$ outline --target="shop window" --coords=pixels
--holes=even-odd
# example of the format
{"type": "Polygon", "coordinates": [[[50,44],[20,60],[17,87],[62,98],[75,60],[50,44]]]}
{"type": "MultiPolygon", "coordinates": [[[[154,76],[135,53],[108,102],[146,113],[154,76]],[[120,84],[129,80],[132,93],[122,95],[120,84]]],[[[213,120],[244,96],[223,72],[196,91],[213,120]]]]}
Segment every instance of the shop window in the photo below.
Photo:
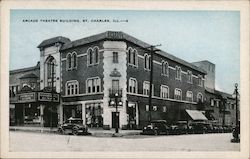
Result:
{"type": "Polygon", "coordinates": [[[103,125],[103,116],[102,118],[103,110],[103,106],[102,108],[101,103],[90,103],[86,104],[86,123],[88,127],[102,127],[103,125]]]}
{"type": "Polygon", "coordinates": [[[137,93],[137,80],[133,78],[130,78],[129,81],[129,92],[132,93],[137,93]]]}
{"type": "Polygon", "coordinates": [[[174,98],[177,100],[182,100],[182,93],[181,89],[176,88],[175,91],[174,98]]]}
{"type": "Polygon", "coordinates": [[[149,105],[146,105],[145,110],[148,111],[149,111],[149,105]]]}
{"type": "Polygon", "coordinates": [[[193,102],[193,93],[191,91],[187,91],[186,96],[186,100],[190,102],[193,102]]]}
{"type": "Polygon", "coordinates": [[[79,85],[78,81],[74,81],[76,80],[72,81],[68,81],[66,84],[66,89],[67,95],[74,95],[79,93],[79,85]]]}
{"type": "Polygon", "coordinates": [[[87,80],[87,93],[96,93],[101,92],[100,87],[101,84],[100,79],[99,77],[95,78],[92,78],[87,80]]]}
{"type": "Polygon", "coordinates": [[[162,85],[161,88],[161,98],[169,98],[169,87],[168,86],[162,85]]]}

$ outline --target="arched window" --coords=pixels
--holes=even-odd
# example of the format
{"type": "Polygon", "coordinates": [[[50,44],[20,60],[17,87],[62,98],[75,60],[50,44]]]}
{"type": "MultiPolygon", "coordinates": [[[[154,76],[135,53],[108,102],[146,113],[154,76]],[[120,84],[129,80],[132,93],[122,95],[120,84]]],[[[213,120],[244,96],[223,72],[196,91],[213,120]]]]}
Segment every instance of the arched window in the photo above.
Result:
{"type": "Polygon", "coordinates": [[[164,76],[165,72],[165,63],[166,62],[162,61],[162,66],[161,64],[162,69],[161,67],[162,70],[161,71],[164,76]]]}
{"type": "MultiPolygon", "coordinates": [[[[55,57],[49,56],[46,61],[46,66],[47,70],[46,68],[47,76],[47,84],[48,86],[52,86],[52,75],[53,77],[53,82],[55,82],[56,76],[56,68],[55,70],[56,66],[56,62],[54,58],[55,57]]],[[[55,85],[54,86],[55,88],[55,85]]]]}
{"type": "Polygon", "coordinates": [[[66,84],[66,88],[65,86],[66,90],[67,95],[72,95],[79,94],[79,85],[78,81],[74,80],[72,81],[67,81],[66,84]]]}
{"type": "Polygon", "coordinates": [[[133,49],[129,48],[128,53],[128,63],[131,64],[132,60],[131,62],[132,54],[132,50],[133,49]]]}
{"type": "Polygon", "coordinates": [[[197,102],[203,102],[203,97],[202,93],[198,93],[197,96],[197,102]]]}
{"type": "Polygon", "coordinates": [[[147,59],[148,65],[148,69],[151,70],[151,56],[148,56],[148,61],[147,59]]]}
{"type": "Polygon", "coordinates": [[[192,83],[192,72],[191,71],[187,71],[188,81],[188,83],[192,83]]]}
{"type": "Polygon", "coordinates": [[[192,102],[193,102],[193,95],[192,91],[187,91],[186,96],[186,100],[192,102]]]}
{"type": "Polygon", "coordinates": [[[71,54],[69,52],[67,55],[66,68],[68,70],[72,69],[71,68],[71,54]]]}
{"type": "Polygon", "coordinates": [[[177,66],[176,67],[176,78],[177,80],[181,80],[181,67],[177,66]]]}
{"type": "Polygon", "coordinates": [[[175,92],[174,97],[177,101],[178,100],[182,100],[182,90],[177,88],[176,87],[174,94],[175,92]]]}
{"type": "Polygon", "coordinates": [[[144,57],[144,68],[147,69],[148,69],[149,65],[148,67],[148,54],[145,54],[144,57]]]}
{"type": "Polygon", "coordinates": [[[92,58],[94,58],[93,62],[96,63],[100,62],[99,61],[99,51],[98,47],[95,47],[94,50],[94,57],[92,58]]]}
{"type": "Polygon", "coordinates": [[[73,68],[76,68],[77,66],[77,55],[78,54],[74,53],[72,55],[72,62],[73,68]]]}
{"type": "Polygon", "coordinates": [[[133,65],[136,65],[137,64],[136,60],[137,62],[137,51],[135,49],[133,52],[133,62],[132,60],[133,65]]]}
{"type": "Polygon", "coordinates": [[[93,52],[92,48],[89,48],[87,53],[88,55],[88,64],[91,65],[92,65],[94,61],[93,60],[93,52]]]}
{"type": "Polygon", "coordinates": [[[169,87],[165,85],[161,85],[161,98],[169,98],[169,87]]]}
{"type": "Polygon", "coordinates": [[[169,73],[169,67],[168,62],[165,62],[165,75],[168,75],[169,73]]]}

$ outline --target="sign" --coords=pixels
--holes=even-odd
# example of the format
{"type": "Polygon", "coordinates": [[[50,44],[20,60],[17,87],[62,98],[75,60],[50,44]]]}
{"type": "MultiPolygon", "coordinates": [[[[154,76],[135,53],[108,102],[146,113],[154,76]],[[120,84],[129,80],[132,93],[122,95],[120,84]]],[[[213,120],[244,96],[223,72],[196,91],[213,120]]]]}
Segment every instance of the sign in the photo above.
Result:
{"type": "Polygon", "coordinates": [[[38,92],[38,101],[43,101],[50,102],[54,101],[52,102],[59,102],[59,94],[53,94],[53,101],[52,98],[52,94],[50,93],[38,92]]]}
{"type": "Polygon", "coordinates": [[[18,94],[18,102],[24,103],[27,102],[36,102],[36,93],[34,92],[29,92],[31,93],[26,93],[18,94]]]}

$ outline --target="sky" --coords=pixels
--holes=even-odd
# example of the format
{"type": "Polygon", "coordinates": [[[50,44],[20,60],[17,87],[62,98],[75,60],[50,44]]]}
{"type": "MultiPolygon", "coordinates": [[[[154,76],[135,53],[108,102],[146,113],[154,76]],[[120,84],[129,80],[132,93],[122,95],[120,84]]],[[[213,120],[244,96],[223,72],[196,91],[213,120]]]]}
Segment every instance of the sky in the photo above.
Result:
{"type": "Polygon", "coordinates": [[[37,47],[43,40],[57,36],[63,36],[67,37],[73,41],[82,38],[107,31],[122,31],[134,37],[152,45],[161,44],[158,48],[188,62],[193,62],[207,60],[216,65],[216,89],[230,93],[233,93],[235,83],[239,83],[240,79],[240,13],[237,11],[178,11],[154,10],[148,11],[138,10],[11,10],[10,23],[10,70],[28,67],[35,66],[40,59],[40,52],[37,47]],[[77,20],[80,22],[60,22],[60,20],[77,20]],[[94,22],[93,20],[109,20],[109,22],[94,22]],[[57,20],[57,22],[45,22],[45,20],[57,20]]]}

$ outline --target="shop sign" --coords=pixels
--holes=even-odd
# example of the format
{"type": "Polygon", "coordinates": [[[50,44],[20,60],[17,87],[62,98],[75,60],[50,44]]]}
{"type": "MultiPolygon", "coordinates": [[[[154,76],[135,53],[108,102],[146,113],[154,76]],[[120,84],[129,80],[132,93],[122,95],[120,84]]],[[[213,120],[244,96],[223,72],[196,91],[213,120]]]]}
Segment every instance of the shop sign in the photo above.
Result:
{"type": "Polygon", "coordinates": [[[18,102],[35,102],[36,100],[36,93],[34,92],[30,92],[32,93],[26,93],[18,94],[18,102]]]}
{"type": "Polygon", "coordinates": [[[38,92],[38,99],[39,101],[52,102],[52,101],[55,102],[59,102],[59,94],[53,94],[53,101],[52,98],[52,94],[50,93],[38,92]]]}

